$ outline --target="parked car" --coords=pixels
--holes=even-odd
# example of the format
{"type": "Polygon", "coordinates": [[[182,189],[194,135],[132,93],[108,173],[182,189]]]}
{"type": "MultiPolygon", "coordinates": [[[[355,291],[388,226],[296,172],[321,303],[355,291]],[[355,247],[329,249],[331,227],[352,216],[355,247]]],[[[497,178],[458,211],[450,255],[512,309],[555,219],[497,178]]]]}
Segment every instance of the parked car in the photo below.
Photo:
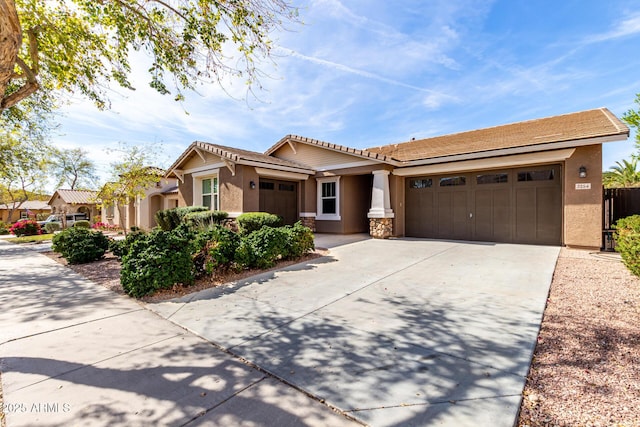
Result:
{"type": "MultiPolygon", "coordinates": [[[[70,227],[74,225],[76,221],[83,220],[89,220],[87,213],[72,213],[65,215],[66,227],[70,227]]],[[[42,221],[38,221],[38,223],[43,230],[46,224],[56,222],[61,224],[61,226],[65,225],[65,224],[62,224],[62,214],[54,214],[49,216],[46,220],[42,221]]]]}

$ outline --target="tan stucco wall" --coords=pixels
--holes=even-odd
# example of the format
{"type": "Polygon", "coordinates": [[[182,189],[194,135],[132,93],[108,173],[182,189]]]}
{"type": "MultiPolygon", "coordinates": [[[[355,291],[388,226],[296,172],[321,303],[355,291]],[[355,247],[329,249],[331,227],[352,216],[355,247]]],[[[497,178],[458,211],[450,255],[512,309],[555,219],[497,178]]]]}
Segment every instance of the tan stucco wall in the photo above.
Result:
{"type": "Polygon", "coordinates": [[[243,194],[243,173],[244,167],[240,166],[236,166],[235,175],[227,168],[220,168],[218,177],[219,183],[220,210],[228,212],[242,212],[243,194]]]}
{"type": "Polygon", "coordinates": [[[564,244],[568,246],[596,248],[600,248],[602,240],[602,149],[601,144],[577,148],[573,155],[565,161],[564,176],[564,244]],[[576,183],[590,183],[592,189],[586,190],[575,190],[576,183]],[[585,166],[587,170],[587,178],[579,178],[578,171],[581,166],[585,166]]]}
{"type": "Polygon", "coordinates": [[[184,182],[178,180],[178,203],[180,207],[188,206],[192,206],[193,202],[193,178],[191,174],[184,174],[184,182]]]}
{"type": "Polygon", "coordinates": [[[259,210],[259,176],[254,167],[244,166],[243,169],[243,186],[244,190],[243,195],[243,207],[242,212],[255,212],[259,210]],[[255,189],[251,189],[250,184],[253,181],[256,187],[255,189]]]}
{"type": "Polygon", "coordinates": [[[373,175],[359,175],[357,176],[345,176],[341,178],[344,183],[342,188],[344,192],[342,199],[344,202],[341,208],[343,214],[342,219],[344,223],[343,230],[344,233],[357,233],[368,232],[369,228],[369,221],[367,214],[371,206],[371,191],[373,179],[373,175]]]}
{"type": "Polygon", "coordinates": [[[306,180],[301,182],[300,186],[304,189],[301,193],[301,212],[313,213],[317,213],[316,208],[317,210],[317,182],[315,178],[310,178],[306,180]]]}
{"type": "Polygon", "coordinates": [[[405,178],[400,176],[391,175],[389,176],[390,194],[390,198],[391,208],[394,212],[393,225],[393,236],[405,236],[405,204],[404,200],[405,196],[405,178]]]}

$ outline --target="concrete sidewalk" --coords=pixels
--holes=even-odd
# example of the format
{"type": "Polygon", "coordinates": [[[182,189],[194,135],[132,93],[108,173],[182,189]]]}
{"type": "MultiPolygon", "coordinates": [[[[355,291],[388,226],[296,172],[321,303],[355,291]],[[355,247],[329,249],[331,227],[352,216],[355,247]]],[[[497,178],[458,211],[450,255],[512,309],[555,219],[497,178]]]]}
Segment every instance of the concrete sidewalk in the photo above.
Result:
{"type": "Polygon", "coordinates": [[[0,367],[7,426],[174,426],[193,425],[228,426],[235,425],[258,426],[343,426],[356,424],[327,406],[223,351],[201,338],[145,309],[135,301],[115,294],[86,280],[34,250],[0,241],[0,326],[0,367]]]}

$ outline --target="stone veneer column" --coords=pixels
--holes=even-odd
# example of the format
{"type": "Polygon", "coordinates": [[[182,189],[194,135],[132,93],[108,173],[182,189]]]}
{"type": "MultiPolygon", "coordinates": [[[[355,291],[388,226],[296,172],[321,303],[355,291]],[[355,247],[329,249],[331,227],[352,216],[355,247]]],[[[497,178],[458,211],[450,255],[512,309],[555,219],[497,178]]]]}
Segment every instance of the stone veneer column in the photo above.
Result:
{"type": "Polygon", "coordinates": [[[373,171],[373,181],[371,201],[371,207],[368,214],[370,221],[370,235],[375,238],[387,238],[393,236],[393,223],[394,213],[390,206],[389,176],[390,172],[386,170],[373,171]]]}
{"type": "Polygon", "coordinates": [[[316,232],[316,214],[314,213],[302,212],[300,215],[299,219],[302,225],[311,229],[313,231],[311,232],[316,232]]]}

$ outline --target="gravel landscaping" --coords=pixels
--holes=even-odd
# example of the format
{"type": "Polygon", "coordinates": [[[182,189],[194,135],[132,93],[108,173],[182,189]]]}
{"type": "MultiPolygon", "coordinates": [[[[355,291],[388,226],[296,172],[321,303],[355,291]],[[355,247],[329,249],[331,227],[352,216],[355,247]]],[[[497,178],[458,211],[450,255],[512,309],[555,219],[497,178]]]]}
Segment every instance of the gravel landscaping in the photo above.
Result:
{"type": "Polygon", "coordinates": [[[562,248],[555,272],[546,309],[522,403],[519,426],[614,426],[625,427],[640,426],[640,280],[628,272],[617,254],[592,253],[562,248]]]}

